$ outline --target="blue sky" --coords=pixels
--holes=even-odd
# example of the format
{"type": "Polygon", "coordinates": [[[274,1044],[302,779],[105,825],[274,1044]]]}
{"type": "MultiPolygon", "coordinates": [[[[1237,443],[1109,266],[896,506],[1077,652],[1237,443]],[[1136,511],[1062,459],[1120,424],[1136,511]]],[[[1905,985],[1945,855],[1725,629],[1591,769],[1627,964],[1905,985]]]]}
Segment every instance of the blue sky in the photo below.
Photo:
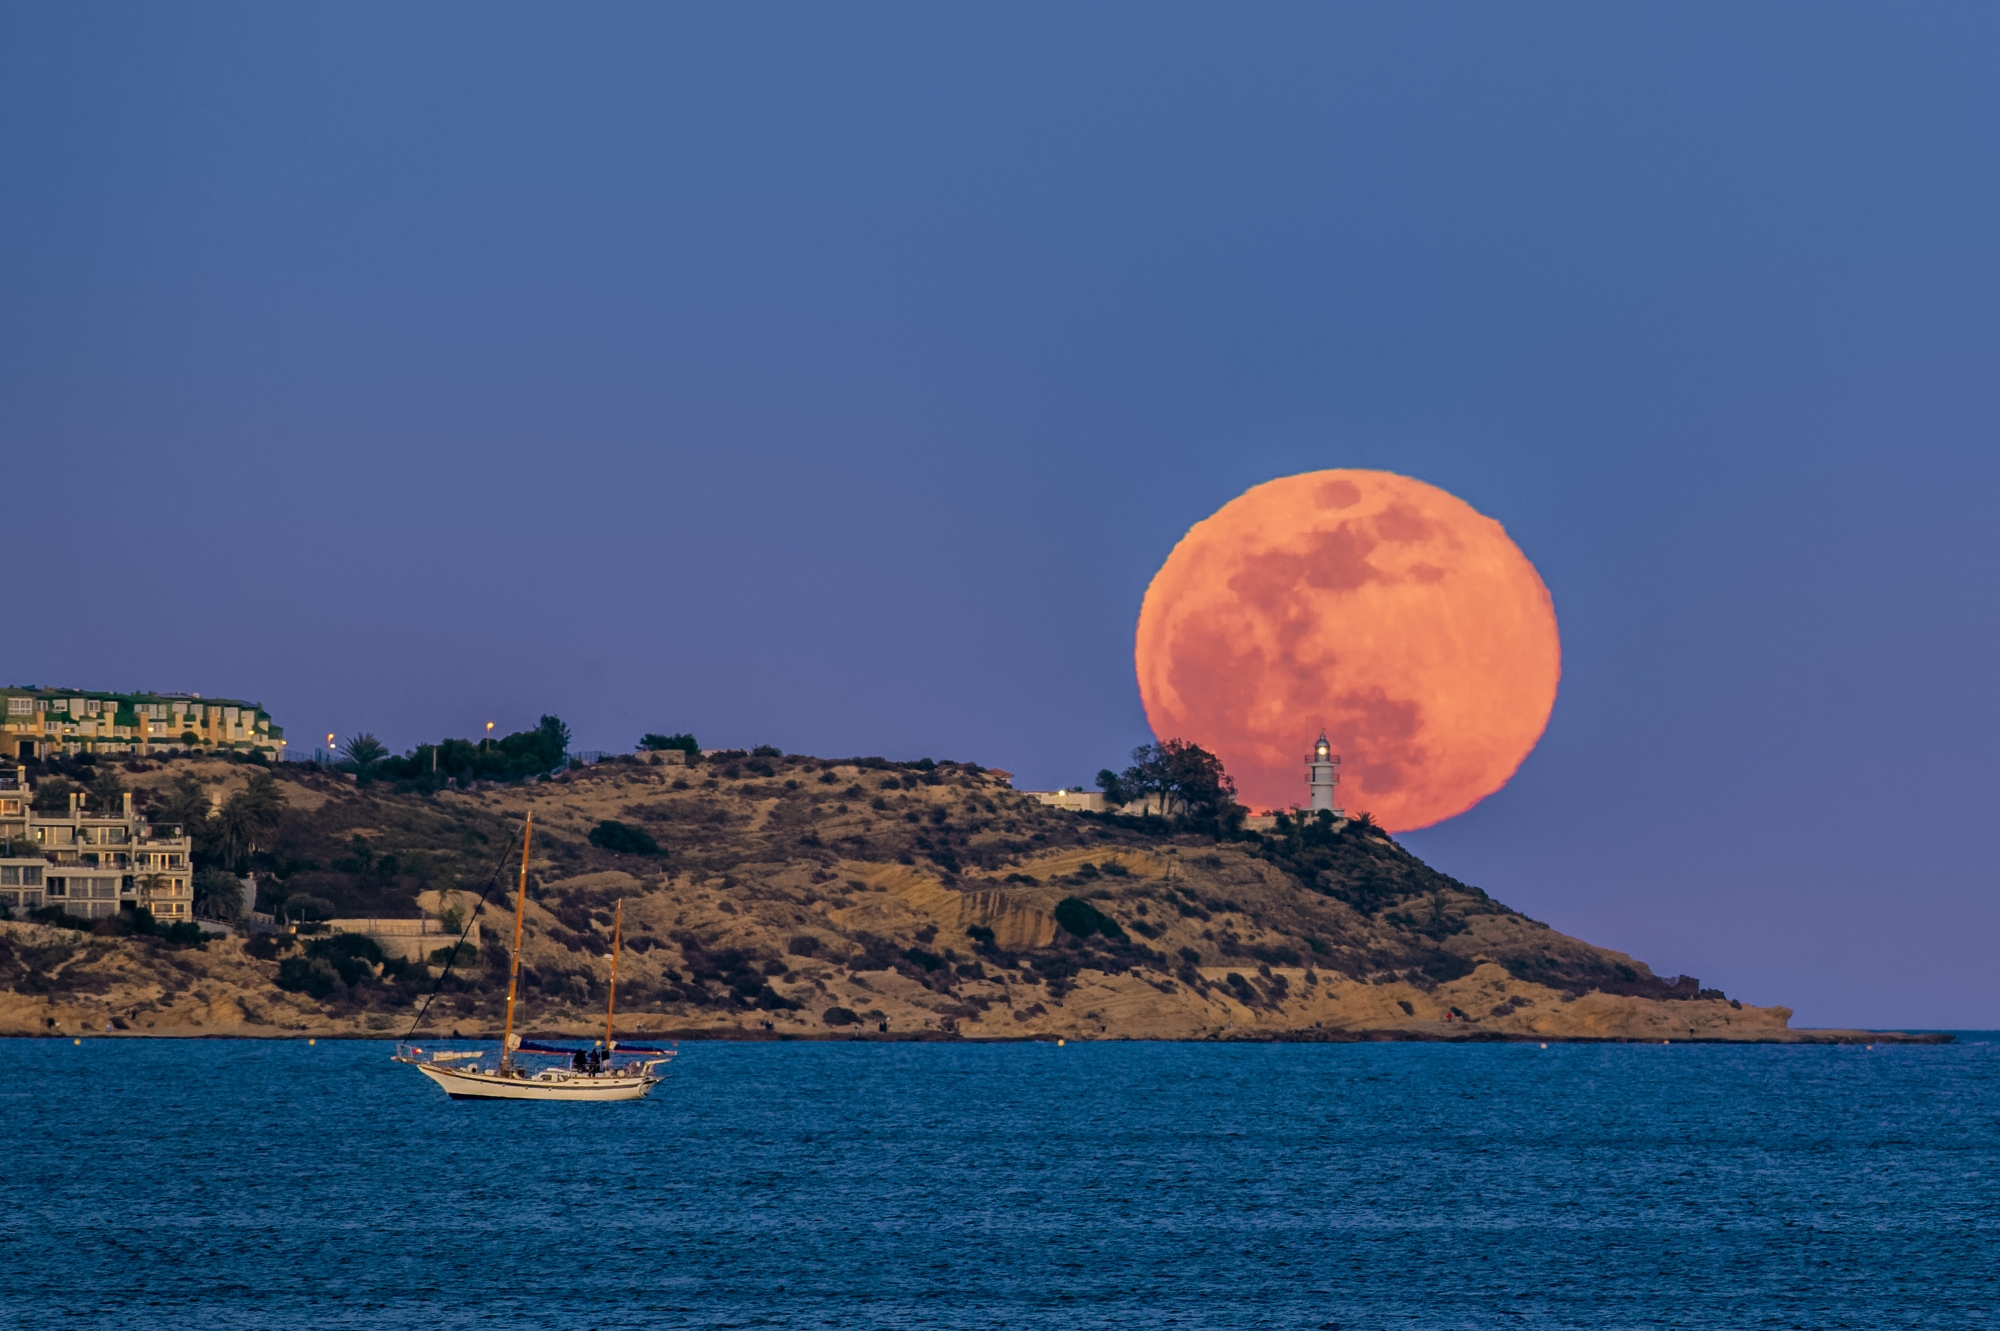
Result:
{"type": "Polygon", "coordinates": [[[1130,662],[1144,585],[1185,528],[1258,481],[1326,466],[1386,467],[1443,486],[1503,522],[1549,582],[1565,636],[1565,681],[1547,737],[1506,791],[1409,844],[1439,866],[1562,928],[1820,1024],[2000,1026],[1995,869],[1996,364],[2000,17],[1985,6],[529,6],[0,6],[0,457],[6,472],[9,682],[184,689],[261,698],[297,736],[371,729],[395,745],[560,712],[588,748],[689,728],[707,743],[980,760],[1038,786],[1085,780],[1147,737],[1130,662]]]}

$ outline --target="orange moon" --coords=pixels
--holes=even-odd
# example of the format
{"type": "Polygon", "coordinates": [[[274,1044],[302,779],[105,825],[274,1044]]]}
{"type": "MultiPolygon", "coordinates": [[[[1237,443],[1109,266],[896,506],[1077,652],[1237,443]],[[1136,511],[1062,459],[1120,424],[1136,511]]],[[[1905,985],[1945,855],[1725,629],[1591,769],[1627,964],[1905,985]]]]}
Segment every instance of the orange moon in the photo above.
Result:
{"type": "Polygon", "coordinates": [[[1351,814],[1365,810],[1390,832],[1422,828],[1462,812],[1504,785],[1536,744],[1552,711],[1560,675],[1560,642],[1551,596],[1534,567],[1499,524],[1443,490],[1408,477],[1370,470],[1329,470],[1283,478],[1255,487],[1194,527],[1176,546],[1147,589],[1134,650],[1143,705],[1155,736],[1186,738],[1216,753],[1239,784],[1239,799],[1256,809],[1306,804],[1304,755],[1323,728],[1342,760],[1337,803],[1351,814]]]}

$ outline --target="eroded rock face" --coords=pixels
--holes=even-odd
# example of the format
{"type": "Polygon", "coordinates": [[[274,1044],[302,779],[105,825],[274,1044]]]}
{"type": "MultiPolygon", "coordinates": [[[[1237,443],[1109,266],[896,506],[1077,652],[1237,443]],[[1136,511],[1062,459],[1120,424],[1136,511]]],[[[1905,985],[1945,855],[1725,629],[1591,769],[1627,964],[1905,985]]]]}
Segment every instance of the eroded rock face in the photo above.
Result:
{"type": "MultiPolygon", "coordinates": [[[[1790,1039],[1788,1009],[1741,1007],[1687,981],[1663,981],[1635,960],[1562,935],[1421,864],[1377,831],[1313,826],[1278,836],[1239,837],[1046,810],[975,767],[784,759],[690,768],[609,762],[555,781],[472,794],[398,792],[294,772],[271,860],[289,869],[267,906],[291,890],[331,904],[339,915],[477,916],[487,949],[456,961],[424,1028],[433,1035],[498,1033],[513,929],[513,865],[494,870],[530,808],[537,826],[521,951],[523,1015],[532,1032],[585,1035],[603,1028],[613,903],[625,901],[617,1006],[620,1032],[811,1037],[1278,1039],[1425,1038],[1790,1039]],[[646,831],[661,854],[614,854],[590,843],[606,819],[646,831]]],[[[0,925],[0,1033],[402,1036],[443,966],[335,958],[315,969],[304,946],[217,940],[200,950],[19,923],[0,925]]],[[[213,763],[197,769],[228,782],[236,769],[213,763]]]]}

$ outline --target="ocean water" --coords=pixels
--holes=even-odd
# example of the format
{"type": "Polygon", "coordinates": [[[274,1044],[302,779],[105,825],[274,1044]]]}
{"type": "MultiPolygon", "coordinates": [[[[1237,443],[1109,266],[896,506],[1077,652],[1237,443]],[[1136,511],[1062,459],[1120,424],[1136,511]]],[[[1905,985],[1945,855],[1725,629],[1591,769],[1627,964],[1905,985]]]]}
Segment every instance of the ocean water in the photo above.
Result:
{"type": "Polygon", "coordinates": [[[978,1327],[1708,1327],[2000,1327],[2000,1036],[1972,1034],[1944,1047],[1278,1045],[689,1044],[652,1100],[624,1105],[454,1103],[376,1042],[0,1040],[0,1324],[21,1327],[978,1327]]]}

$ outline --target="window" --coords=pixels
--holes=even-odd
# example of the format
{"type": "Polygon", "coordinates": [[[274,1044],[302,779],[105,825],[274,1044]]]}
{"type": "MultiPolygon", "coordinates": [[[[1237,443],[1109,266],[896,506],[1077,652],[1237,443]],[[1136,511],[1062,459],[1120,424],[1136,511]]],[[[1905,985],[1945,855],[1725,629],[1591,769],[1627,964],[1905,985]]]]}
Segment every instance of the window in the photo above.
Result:
{"type": "Polygon", "coordinates": [[[18,886],[20,882],[21,866],[0,866],[0,886],[18,886]]]}
{"type": "Polygon", "coordinates": [[[52,877],[47,880],[47,892],[50,897],[58,898],[67,896],[67,879],[62,877],[52,877]]]}
{"type": "Polygon", "coordinates": [[[25,866],[22,872],[22,881],[24,886],[40,886],[42,882],[42,869],[38,866],[25,866]]]}
{"type": "Polygon", "coordinates": [[[11,716],[32,715],[36,709],[35,704],[36,700],[30,697],[20,696],[9,696],[8,701],[7,713],[11,716]]]}

